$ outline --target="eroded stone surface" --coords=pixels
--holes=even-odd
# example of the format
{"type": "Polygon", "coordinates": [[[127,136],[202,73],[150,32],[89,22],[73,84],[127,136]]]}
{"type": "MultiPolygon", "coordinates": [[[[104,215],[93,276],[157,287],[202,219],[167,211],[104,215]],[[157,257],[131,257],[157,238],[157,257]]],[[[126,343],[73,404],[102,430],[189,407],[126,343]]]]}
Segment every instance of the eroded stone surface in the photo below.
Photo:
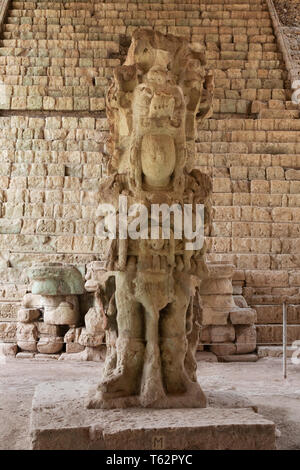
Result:
{"type": "Polygon", "coordinates": [[[63,346],[63,338],[61,337],[44,337],[40,338],[37,344],[37,349],[39,353],[44,354],[56,354],[60,352],[62,350],[63,346]]]}
{"type": "MultiPolygon", "coordinates": [[[[175,237],[176,226],[172,220],[169,239],[155,238],[147,226],[145,239],[118,239],[107,242],[107,253],[104,266],[90,265],[87,275],[87,289],[102,293],[94,300],[100,316],[106,314],[107,325],[97,325],[93,309],[86,315],[86,327],[79,339],[79,344],[91,346],[89,328],[98,336],[102,327],[106,328],[107,355],[104,378],[89,403],[89,407],[125,407],[129,406],[158,407],[205,407],[205,397],[197,381],[195,356],[199,334],[198,312],[193,310],[193,299],[200,279],[207,270],[204,259],[205,247],[200,246],[186,250],[185,238],[175,237]]],[[[213,77],[206,67],[205,55],[200,44],[190,44],[186,39],[149,30],[137,30],[133,35],[125,63],[114,70],[114,79],[107,93],[107,113],[110,126],[110,138],[108,144],[108,176],[100,185],[101,202],[109,203],[119,211],[119,196],[126,196],[129,204],[141,204],[148,213],[146,220],[151,219],[151,204],[177,205],[181,210],[187,202],[195,213],[197,203],[205,206],[205,228],[210,227],[211,183],[209,176],[193,168],[195,152],[196,118],[203,119],[211,115],[213,90],[213,77]]],[[[107,223],[103,215],[103,207],[99,205],[98,222],[107,223]]],[[[162,230],[162,222],[158,220],[158,226],[162,230]]],[[[233,308],[231,295],[228,303],[233,308]]]]}
{"type": "Polygon", "coordinates": [[[83,279],[81,274],[75,267],[66,265],[67,264],[61,265],[57,263],[50,263],[37,266],[34,266],[27,271],[29,277],[32,282],[32,293],[34,294],[46,296],[53,295],[53,296],[60,295],[73,295],[82,294],[84,291],[83,279]]]}
{"type": "Polygon", "coordinates": [[[275,425],[254,412],[250,402],[233,393],[207,393],[212,406],[205,409],[193,410],[151,410],[143,409],[117,410],[86,410],[83,405],[89,386],[85,381],[74,382],[45,383],[36,387],[32,405],[31,424],[32,449],[92,449],[96,450],[105,449],[149,450],[158,449],[178,450],[207,449],[247,449],[258,450],[275,448],[275,425]]]}
{"type": "Polygon", "coordinates": [[[0,357],[2,355],[6,357],[15,357],[18,350],[17,344],[15,343],[1,343],[0,341],[0,357]]]}
{"type": "Polygon", "coordinates": [[[16,334],[17,328],[15,323],[5,322],[0,322],[0,341],[3,342],[13,342],[16,338],[16,334]]]}

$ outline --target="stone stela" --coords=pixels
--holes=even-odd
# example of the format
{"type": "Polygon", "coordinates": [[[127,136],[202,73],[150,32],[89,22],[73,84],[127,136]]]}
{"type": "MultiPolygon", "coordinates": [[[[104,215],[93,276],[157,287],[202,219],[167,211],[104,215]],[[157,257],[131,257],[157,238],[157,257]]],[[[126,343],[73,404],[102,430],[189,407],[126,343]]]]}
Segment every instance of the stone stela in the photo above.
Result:
{"type": "MultiPolygon", "coordinates": [[[[199,339],[199,319],[193,309],[193,298],[201,280],[207,271],[204,259],[205,247],[197,251],[186,251],[184,247],[185,240],[174,240],[174,226],[171,225],[171,235],[169,240],[150,240],[110,240],[102,282],[95,284],[105,290],[108,282],[115,282],[115,291],[109,302],[109,322],[106,335],[107,354],[103,379],[87,405],[91,408],[101,408],[138,406],[149,407],[206,407],[206,398],[197,382],[195,354],[199,339]]],[[[212,74],[206,69],[205,55],[200,44],[191,44],[183,38],[146,30],[138,30],[134,33],[124,66],[115,68],[113,81],[107,93],[107,113],[110,127],[108,175],[101,185],[102,200],[118,206],[119,195],[126,195],[130,203],[138,203],[148,207],[152,204],[190,204],[195,208],[197,204],[203,204],[205,208],[206,226],[210,223],[210,197],[212,186],[210,177],[191,167],[195,156],[195,134],[196,120],[209,118],[211,111],[214,84],[212,74]]],[[[86,290],[93,290],[94,285],[92,280],[86,282],[86,290]]]]}

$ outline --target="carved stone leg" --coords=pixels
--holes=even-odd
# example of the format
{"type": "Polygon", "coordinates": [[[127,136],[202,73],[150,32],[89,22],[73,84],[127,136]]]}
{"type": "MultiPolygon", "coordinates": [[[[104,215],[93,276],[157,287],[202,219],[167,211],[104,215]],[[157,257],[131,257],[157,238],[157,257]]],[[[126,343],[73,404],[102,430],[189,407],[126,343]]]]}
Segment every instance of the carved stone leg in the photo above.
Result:
{"type": "Polygon", "coordinates": [[[161,344],[161,351],[163,375],[165,385],[167,393],[182,393],[186,392],[188,378],[185,372],[184,363],[187,349],[186,330],[186,313],[189,302],[189,298],[180,287],[178,282],[175,288],[175,300],[162,313],[160,322],[161,344]]]}
{"type": "Polygon", "coordinates": [[[141,305],[135,300],[132,289],[132,283],[133,275],[126,273],[118,273],[116,277],[116,302],[117,308],[118,338],[116,343],[117,361],[116,367],[111,373],[107,367],[108,374],[104,378],[99,387],[103,394],[103,397],[120,397],[124,396],[135,395],[139,393],[144,356],[143,319],[143,313],[141,309],[141,305]]]}
{"type": "Polygon", "coordinates": [[[144,406],[148,406],[165,397],[165,393],[163,388],[162,379],[161,366],[160,351],[158,339],[159,315],[160,315],[159,311],[154,308],[146,310],[145,314],[146,326],[146,345],[141,392],[141,404],[144,406]]]}
{"type": "Polygon", "coordinates": [[[163,313],[161,320],[161,352],[163,376],[165,387],[168,394],[186,394],[194,400],[199,400],[199,406],[206,406],[206,399],[198,383],[191,380],[185,369],[185,362],[188,345],[186,333],[186,314],[190,300],[190,295],[181,287],[179,282],[177,282],[175,292],[175,301],[168,306],[167,311],[163,313]],[[171,334],[176,331],[176,334],[171,334]]]}
{"type": "Polygon", "coordinates": [[[116,348],[117,336],[115,331],[111,332],[112,331],[107,331],[106,334],[106,346],[107,350],[106,354],[104,370],[104,377],[108,376],[109,375],[113,372],[117,365],[117,353],[116,348]]]}
{"type": "Polygon", "coordinates": [[[125,396],[135,395],[139,393],[140,381],[140,377],[143,364],[144,348],[144,344],[141,340],[125,337],[119,337],[117,341],[117,353],[118,357],[117,366],[113,373],[104,378],[100,386],[104,398],[124,397],[125,396]]]}
{"type": "MultiPolygon", "coordinates": [[[[189,377],[193,382],[197,382],[197,364],[196,357],[197,347],[199,343],[200,330],[201,328],[198,320],[199,312],[195,310],[193,305],[194,301],[193,295],[190,300],[190,304],[188,309],[187,328],[187,341],[188,345],[185,360],[185,369],[189,377]]],[[[198,293],[195,294],[198,295],[198,293]]]]}

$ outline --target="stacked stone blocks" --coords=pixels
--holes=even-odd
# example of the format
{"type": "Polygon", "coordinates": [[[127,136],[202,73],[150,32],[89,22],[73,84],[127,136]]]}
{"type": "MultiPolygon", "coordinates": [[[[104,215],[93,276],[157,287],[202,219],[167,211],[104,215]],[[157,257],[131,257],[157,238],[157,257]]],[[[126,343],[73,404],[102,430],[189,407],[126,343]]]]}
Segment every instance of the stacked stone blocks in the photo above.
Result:
{"type": "Polygon", "coordinates": [[[214,70],[216,87],[213,118],[199,126],[196,165],[214,178],[213,227],[208,240],[208,261],[212,263],[226,262],[237,267],[233,280],[234,287],[258,313],[257,336],[259,344],[281,344],[281,306],[284,297],[288,296],[289,342],[299,339],[300,330],[299,290],[300,176],[299,108],[291,102],[290,83],[274,33],[266,2],[262,0],[191,0],[187,2],[172,1],[132,2],[11,2],[0,43],[0,107],[5,116],[0,117],[0,195],[1,201],[0,236],[1,258],[0,317],[2,331],[13,328],[8,322],[16,320],[16,312],[27,287],[20,277],[23,268],[34,262],[59,261],[83,266],[101,256],[103,246],[95,234],[95,210],[101,198],[97,190],[99,180],[105,173],[105,144],[108,132],[104,111],[104,94],[113,68],[122,61],[131,32],[138,27],[153,27],[163,32],[187,36],[190,40],[203,42],[207,50],[208,64],[214,70]]]}

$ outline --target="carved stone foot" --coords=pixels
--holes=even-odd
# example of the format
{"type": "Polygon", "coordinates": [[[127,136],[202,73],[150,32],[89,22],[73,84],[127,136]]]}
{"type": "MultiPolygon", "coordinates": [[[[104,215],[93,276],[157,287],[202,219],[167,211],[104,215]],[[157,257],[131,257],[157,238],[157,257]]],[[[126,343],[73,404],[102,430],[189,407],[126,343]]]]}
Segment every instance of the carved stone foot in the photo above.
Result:
{"type": "Polygon", "coordinates": [[[121,397],[125,396],[134,395],[137,391],[136,382],[135,377],[131,377],[131,375],[128,371],[124,371],[124,369],[117,369],[114,373],[109,376],[99,385],[99,389],[102,393],[103,397],[121,397]]]}

